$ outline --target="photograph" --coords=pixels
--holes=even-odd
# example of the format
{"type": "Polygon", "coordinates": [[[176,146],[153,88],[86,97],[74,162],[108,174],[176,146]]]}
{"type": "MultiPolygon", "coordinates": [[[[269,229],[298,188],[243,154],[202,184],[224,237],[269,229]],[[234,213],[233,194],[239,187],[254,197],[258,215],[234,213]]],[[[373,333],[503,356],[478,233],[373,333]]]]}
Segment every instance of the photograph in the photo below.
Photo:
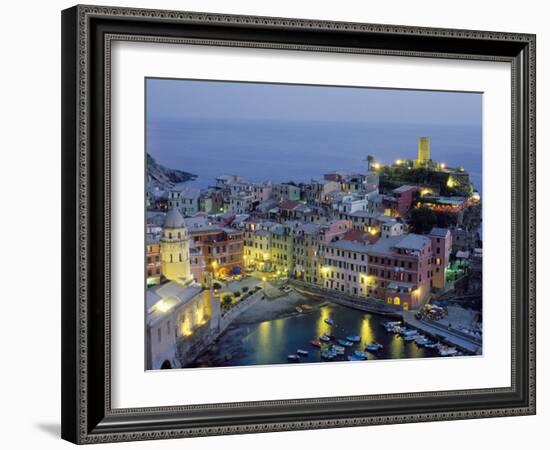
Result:
{"type": "Polygon", "coordinates": [[[482,234],[483,156],[483,92],[414,90],[369,86],[346,86],[189,79],[145,78],[145,169],[144,242],[134,242],[144,246],[144,333],[146,370],[340,362],[345,364],[410,358],[483,357],[482,234]]]}

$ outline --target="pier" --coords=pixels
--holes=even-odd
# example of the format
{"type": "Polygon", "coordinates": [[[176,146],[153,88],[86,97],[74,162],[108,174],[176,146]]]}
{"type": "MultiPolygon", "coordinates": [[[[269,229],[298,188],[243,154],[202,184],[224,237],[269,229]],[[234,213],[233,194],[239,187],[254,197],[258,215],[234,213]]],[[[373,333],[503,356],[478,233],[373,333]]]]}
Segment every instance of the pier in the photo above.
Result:
{"type": "Polygon", "coordinates": [[[355,296],[341,292],[335,292],[313,285],[292,279],[288,281],[298,292],[323,298],[335,303],[365,312],[401,319],[401,309],[393,305],[387,304],[382,301],[370,298],[355,296]]]}
{"type": "Polygon", "coordinates": [[[459,330],[447,327],[435,321],[427,319],[417,319],[415,316],[415,311],[403,311],[403,321],[405,325],[416,329],[435,338],[469,353],[474,354],[481,354],[482,348],[482,341],[459,330]]]}

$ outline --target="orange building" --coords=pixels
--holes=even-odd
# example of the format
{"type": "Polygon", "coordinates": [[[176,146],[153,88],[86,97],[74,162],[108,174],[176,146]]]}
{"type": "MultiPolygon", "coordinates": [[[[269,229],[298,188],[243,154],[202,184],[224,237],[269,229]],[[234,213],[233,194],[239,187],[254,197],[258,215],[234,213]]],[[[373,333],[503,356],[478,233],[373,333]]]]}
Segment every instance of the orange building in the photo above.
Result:
{"type": "Polygon", "coordinates": [[[160,254],[160,246],[159,242],[152,240],[148,240],[146,248],[146,274],[147,286],[156,285],[160,283],[161,275],[162,264],[160,254]]]}
{"type": "Polygon", "coordinates": [[[234,273],[238,273],[243,269],[244,237],[243,231],[230,228],[219,228],[212,226],[194,230],[192,227],[189,231],[190,235],[193,240],[194,247],[200,250],[204,264],[205,270],[213,273],[216,277],[220,276],[224,277],[234,273]]]}

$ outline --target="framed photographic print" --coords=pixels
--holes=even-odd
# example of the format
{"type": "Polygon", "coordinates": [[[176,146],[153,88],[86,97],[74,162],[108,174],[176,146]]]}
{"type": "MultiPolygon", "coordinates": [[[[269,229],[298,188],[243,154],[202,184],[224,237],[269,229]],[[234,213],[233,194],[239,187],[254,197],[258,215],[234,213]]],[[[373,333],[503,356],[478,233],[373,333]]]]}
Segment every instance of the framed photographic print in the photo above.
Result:
{"type": "Polygon", "coordinates": [[[63,178],[62,437],[76,443],[87,443],[535,414],[535,35],[88,6],[76,6],[62,12],[62,174],[63,178]]]}

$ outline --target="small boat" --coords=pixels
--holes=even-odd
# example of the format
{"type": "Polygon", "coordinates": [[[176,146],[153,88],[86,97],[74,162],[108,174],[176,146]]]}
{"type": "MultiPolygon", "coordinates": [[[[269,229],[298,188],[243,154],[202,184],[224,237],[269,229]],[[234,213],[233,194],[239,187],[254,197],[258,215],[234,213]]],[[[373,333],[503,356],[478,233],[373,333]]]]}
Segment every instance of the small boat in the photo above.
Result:
{"type": "Polygon", "coordinates": [[[296,352],[297,355],[302,356],[307,356],[309,355],[309,351],[301,349],[298,349],[296,352]]]}
{"type": "Polygon", "coordinates": [[[429,348],[431,349],[436,348],[439,346],[439,343],[435,341],[428,341],[428,343],[424,344],[424,347],[429,348]]]}
{"type": "Polygon", "coordinates": [[[326,342],[330,342],[331,338],[330,337],[326,335],[323,335],[319,337],[320,341],[326,342]]]}
{"type": "Polygon", "coordinates": [[[321,342],[319,340],[315,340],[315,339],[310,341],[310,344],[314,347],[320,348],[321,346],[321,342]]]}
{"type": "Polygon", "coordinates": [[[303,309],[301,307],[297,306],[295,307],[297,308],[295,308],[298,313],[302,313],[303,311],[303,309]]]}
{"type": "Polygon", "coordinates": [[[345,347],[349,347],[353,346],[353,342],[347,341],[349,340],[342,339],[338,339],[337,341],[340,345],[345,347]]]}
{"type": "Polygon", "coordinates": [[[358,356],[352,355],[348,355],[347,358],[348,361],[364,361],[365,359],[357,357],[358,356]]]}
{"type": "Polygon", "coordinates": [[[420,335],[414,339],[416,345],[420,346],[424,346],[430,342],[426,336],[420,335]]]}
{"type": "Polygon", "coordinates": [[[354,335],[350,335],[352,336],[346,336],[346,340],[347,340],[354,343],[359,343],[361,340],[360,336],[354,335]]]}
{"type": "Polygon", "coordinates": [[[345,348],[342,346],[337,345],[333,345],[331,349],[334,353],[339,354],[344,354],[345,352],[345,348]]]}
{"type": "Polygon", "coordinates": [[[307,304],[303,304],[302,306],[301,304],[301,308],[304,310],[311,310],[312,308],[313,307],[307,304]]]}
{"type": "Polygon", "coordinates": [[[325,351],[321,352],[321,358],[327,360],[332,360],[336,357],[336,353],[332,351],[328,350],[323,350],[325,351]]]}
{"type": "Polygon", "coordinates": [[[353,354],[353,356],[354,356],[363,360],[366,360],[368,357],[367,353],[364,352],[359,350],[355,350],[353,354]]]}
{"type": "Polygon", "coordinates": [[[376,352],[380,351],[383,347],[381,344],[374,342],[366,345],[366,350],[372,352],[376,352]]]}
{"type": "Polygon", "coordinates": [[[296,354],[289,354],[287,357],[288,360],[292,362],[299,362],[300,360],[300,356],[296,354]]]}
{"type": "Polygon", "coordinates": [[[415,337],[413,335],[407,334],[403,336],[404,341],[407,342],[411,342],[415,340],[415,337]]]}
{"type": "Polygon", "coordinates": [[[328,318],[327,318],[323,320],[325,321],[324,322],[329,325],[333,326],[334,325],[334,321],[332,319],[328,318]]]}
{"type": "Polygon", "coordinates": [[[454,356],[458,354],[458,350],[457,349],[453,347],[441,346],[439,349],[439,354],[442,356],[454,356]]]}
{"type": "Polygon", "coordinates": [[[393,332],[395,328],[400,326],[401,322],[399,321],[391,321],[389,322],[383,322],[381,325],[389,332],[393,332]]]}

